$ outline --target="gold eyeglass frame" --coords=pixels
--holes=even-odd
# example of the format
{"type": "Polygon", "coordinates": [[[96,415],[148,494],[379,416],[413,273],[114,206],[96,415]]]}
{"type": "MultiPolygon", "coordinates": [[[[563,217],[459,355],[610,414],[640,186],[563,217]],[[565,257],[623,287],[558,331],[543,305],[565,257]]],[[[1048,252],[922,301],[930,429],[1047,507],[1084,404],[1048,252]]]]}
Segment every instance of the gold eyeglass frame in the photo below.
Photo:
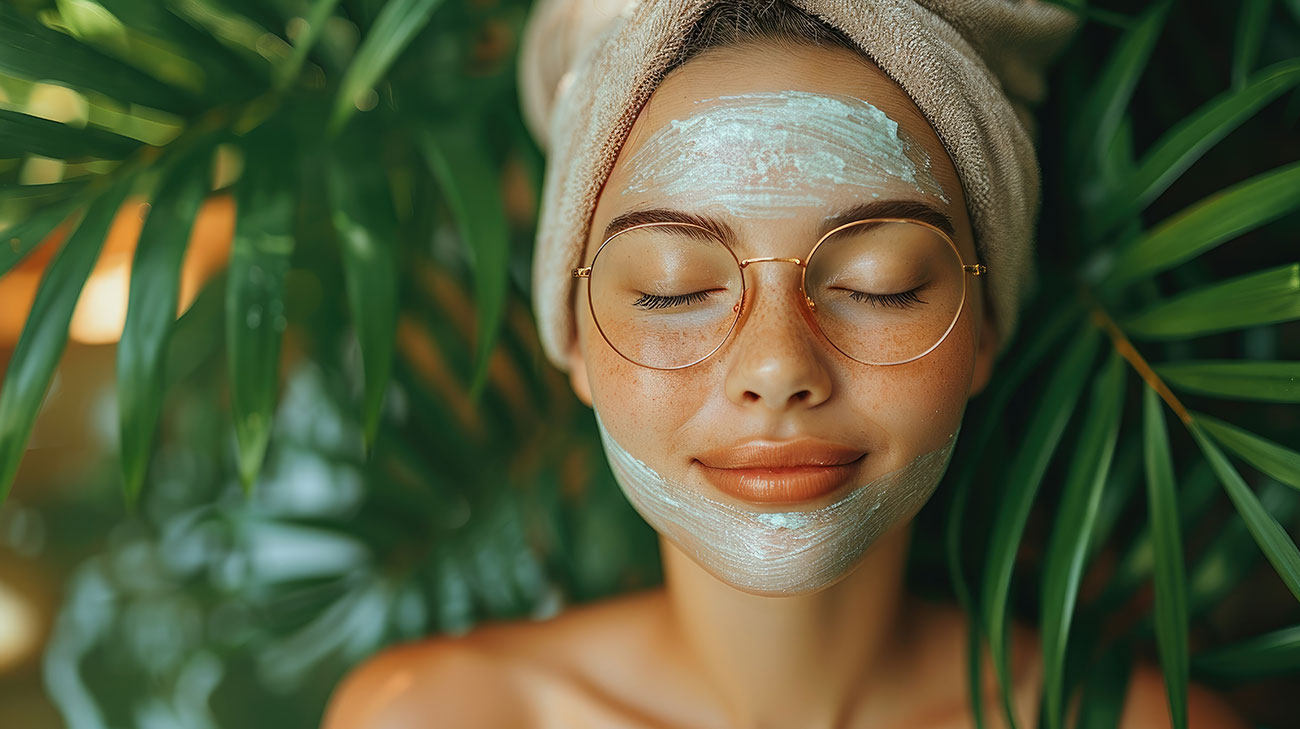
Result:
{"type": "Polygon", "coordinates": [[[805,304],[805,319],[809,320],[815,330],[827,343],[850,359],[868,366],[894,366],[914,361],[929,354],[946,340],[960,318],[969,290],[966,277],[962,276],[962,297],[952,320],[941,337],[923,352],[907,359],[888,363],[866,362],[847,353],[825,334],[815,316],[816,304],[806,293],[806,279],[808,263],[822,244],[837,233],[847,228],[871,222],[900,222],[923,226],[935,232],[947,242],[962,265],[963,272],[975,276],[985,275],[988,267],[981,263],[967,264],[950,235],[937,226],[913,218],[867,218],[849,222],[832,229],[819,238],[804,258],[762,257],[739,259],[729,245],[708,228],[688,222],[652,222],[635,225],[619,230],[607,237],[598,248],[589,266],[571,269],[571,277],[588,279],[588,307],[597,329],[610,347],[625,360],[642,367],[659,370],[677,370],[692,366],[707,359],[723,347],[735,332],[744,314],[747,290],[744,270],[750,263],[765,262],[779,262],[792,263],[801,267],[800,292],[805,304]],[[692,362],[672,367],[654,367],[633,360],[615,346],[603,329],[594,309],[590,289],[591,273],[606,245],[620,235],[637,229],[662,226],[687,227],[698,229],[718,241],[732,257],[741,273],[741,286],[740,299],[733,307],[735,315],[727,331],[712,350],[692,362]]]}

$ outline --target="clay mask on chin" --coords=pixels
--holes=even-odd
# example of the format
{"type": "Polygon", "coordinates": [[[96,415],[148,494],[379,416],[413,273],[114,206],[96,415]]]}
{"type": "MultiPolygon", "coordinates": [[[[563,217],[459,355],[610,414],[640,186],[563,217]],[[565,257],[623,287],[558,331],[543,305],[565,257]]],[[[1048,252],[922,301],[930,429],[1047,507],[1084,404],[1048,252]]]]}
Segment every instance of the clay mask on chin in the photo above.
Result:
{"type": "Polygon", "coordinates": [[[667,479],[625,450],[605,429],[597,410],[596,419],[602,442],[616,480],[635,509],[650,525],[717,578],[750,593],[776,595],[810,593],[834,583],[854,567],[873,542],[900,521],[910,519],[930,497],[946,469],[957,438],[955,431],[939,449],[919,456],[905,466],[859,485],[833,503],[810,510],[762,511],[712,499],[694,485],[667,479]]]}

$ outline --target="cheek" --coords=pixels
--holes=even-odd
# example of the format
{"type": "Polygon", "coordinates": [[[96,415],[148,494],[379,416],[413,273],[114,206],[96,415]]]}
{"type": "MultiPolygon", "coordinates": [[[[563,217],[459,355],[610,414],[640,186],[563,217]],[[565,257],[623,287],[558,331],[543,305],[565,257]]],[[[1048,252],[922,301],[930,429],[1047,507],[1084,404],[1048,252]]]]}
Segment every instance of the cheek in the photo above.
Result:
{"type": "Polygon", "coordinates": [[[968,397],[974,368],[975,338],[971,318],[964,315],[938,348],[916,361],[896,366],[865,368],[850,380],[861,407],[888,432],[901,464],[913,456],[939,448],[960,423],[968,397]]]}
{"type": "Polygon", "coordinates": [[[612,436],[627,449],[648,462],[662,466],[666,460],[662,456],[680,450],[676,437],[710,396],[710,390],[720,389],[711,371],[713,363],[702,363],[686,369],[665,371],[642,367],[623,358],[609,346],[587,314],[582,320],[580,335],[594,406],[612,436]]]}

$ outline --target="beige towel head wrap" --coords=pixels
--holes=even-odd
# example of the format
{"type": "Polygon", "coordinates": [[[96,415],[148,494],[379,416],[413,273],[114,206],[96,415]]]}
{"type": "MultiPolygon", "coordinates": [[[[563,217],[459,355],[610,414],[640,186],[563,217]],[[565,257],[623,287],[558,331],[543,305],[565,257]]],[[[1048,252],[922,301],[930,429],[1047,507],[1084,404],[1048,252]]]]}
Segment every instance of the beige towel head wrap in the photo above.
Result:
{"type": "MultiPolygon", "coordinates": [[[[1063,48],[1078,24],[1074,12],[1036,0],[786,0],[844,33],[912,98],[950,154],[962,184],[981,262],[989,265],[988,293],[1003,345],[1012,338],[1021,299],[1031,285],[1033,241],[1039,202],[1039,170],[1033,144],[1034,128],[1028,106],[1044,98],[1044,66],[1063,48]]],[[[538,0],[524,37],[520,61],[521,93],[527,122],[549,156],[543,191],[533,274],[533,293],[542,344],[550,360],[563,370],[575,331],[571,303],[573,283],[569,270],[580,265],[597,199],[637,114],[673,62],[694,25],[715,0],[538,0]]]]}

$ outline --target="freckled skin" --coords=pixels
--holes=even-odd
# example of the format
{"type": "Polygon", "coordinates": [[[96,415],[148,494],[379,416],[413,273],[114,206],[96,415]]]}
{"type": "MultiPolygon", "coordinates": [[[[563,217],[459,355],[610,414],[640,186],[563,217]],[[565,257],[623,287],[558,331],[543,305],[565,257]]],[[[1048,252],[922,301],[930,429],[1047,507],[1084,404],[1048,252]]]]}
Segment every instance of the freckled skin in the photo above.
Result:
{"type": "MultiPolygon", "coordinates": [[[[887,473],[940,446],[959,424],[967,397],[986,382],[996,345],[992,327],[984,320],[982,283],[971,277],[962,316],[942,345],[921,359],[903,365],[866,366],[843,355],[812,329],[799,300],[799,267],[780,263],[755,263],[746,268],[749,301],[743,319],[724,347],[702,363],[681,370],[655,371],[627,362],[602,339],[589,313],[586,285],[575,286],[574,309],[579,333],[569,361],[576,391],[599,410],[611,434],[630,452],[669,479],[689,480],[693,454],[744,439],[765,436],[778,440],[811,435],[871,450],[871,462],[861,475],[865,480],[887,473]]],[[[720,96],[789,90],[857,97],[879,108],[928,153],[933,174],[951,202],[939,204],[956,224],[958,248],[965,262],[977,262],[969,219],[954,165],[929,124],[906,95],[877,68],[846,52],[824,51],[789,58],[754,74],[742,48],[714,50],[667,77],[638,117],[598,202],[584,260],[589,262],[607,222],[641,202],[672,207],[707,207],[709,201],[673,199],[668,206],[653,188],[636,194],[623,194],[636,171],[626,163],[664,125],[692,114],[696,102],[720,96]],[[836,61],[813,60],[823,53],[836,61]]],[[[805,257],[816,238],[817,227],[829,210],[798,207],[778,220],[720,216],[738,233],[738,256],[805,257]]],[[[881,197],[918,197],[915,189],[902,180],[880,188],[881,197]]]]}
{"type": "MultiPolygon", "coordinates": [[[[777,597],[752,595],[722,583],[661,537],[665,587],[568,608],[551,620],[491,623],[460,637],[442,636],[389,649],[347,676],[326,710],[323,729],[403,729],[407,727],[600,727],[604,729],[798,727],[802,729],[967,729],[973,725],[966,698],[966,619],[954,605],[932,605],[905,594],[903,577],[911,525],[905,522],[878,539],[847,577],[817,593],[777,597]]],[[[798,267],[780,263],[757,263],[745,271],[753,298],[737,335],[705,362],[677,371],[656,371],[630,363],[611,350],[594,327],[581,283],[573,302],[579,333],[570,353],[571,381],[580,399],[597,406],[608,429],[628,451],[668,477],[682,478],[694,452],[761,435],[780,440],[809,434],[871,451],[863,476],[876,477],[938,447],[960,422],[966,400],[988,380],[997,343],[975,280],[959,322],[938,349],[909,364],[873,368],[846,358],[812,331],[798,299],[798,267]]],[[[625,157],[641,141],[700,99],[733,94],[789,90],[856,95],[879,108],[926,147],[935,177],[946,192],[962,258],[976,261],[970,225],[954,166],[933,132],[907,96],[873,65],[844,50],[753,45],[704,53],[665,79],[640,115],[596,209],[588,253],[608,221],[639,201],[612,193],[626,184],[625,157]]],[[[758,221],[728,220],[740,239],[739,256],[803,257],[809,250],[820,211],[758,221]]],[[[1020,726],[1032,725],[1040,693],[1037,638],[1031,629],[1012,625],[1012,690],[1020,726]]],[[[1120,729],[1168,727],[1162,679],[1157,669],[1137,666],[1120,729]]],[[[1220,700],[1195,685],[1189,694],[1192,729],[1245,727],[1220,700]]],[[[987,658],[984,667],[985,727],[1003,727],[1001,703],[987,658]]]]}

